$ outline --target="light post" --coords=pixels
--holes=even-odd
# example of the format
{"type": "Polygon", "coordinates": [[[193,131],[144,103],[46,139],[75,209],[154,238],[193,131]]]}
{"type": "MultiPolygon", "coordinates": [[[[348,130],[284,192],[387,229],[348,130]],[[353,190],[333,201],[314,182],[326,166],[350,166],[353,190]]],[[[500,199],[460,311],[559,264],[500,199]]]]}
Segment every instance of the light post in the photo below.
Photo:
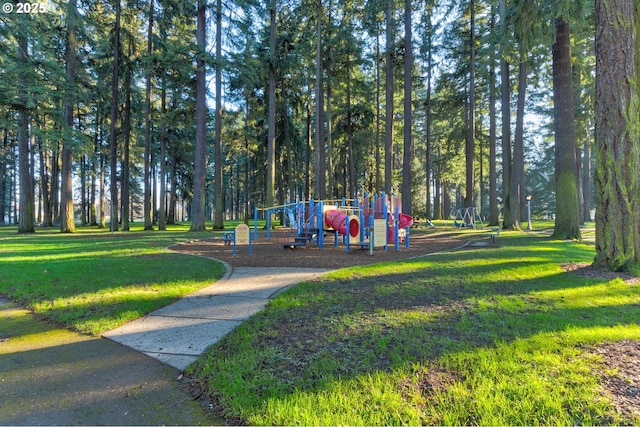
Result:
{"type": "Polygon", "coordinates": [[[527,208],[528,224],[527,229],[528,231],[532,231],[531,216],[531,203],[532,197],[531,195],[527,195],[526,197],[527,203],[527,208]]]}

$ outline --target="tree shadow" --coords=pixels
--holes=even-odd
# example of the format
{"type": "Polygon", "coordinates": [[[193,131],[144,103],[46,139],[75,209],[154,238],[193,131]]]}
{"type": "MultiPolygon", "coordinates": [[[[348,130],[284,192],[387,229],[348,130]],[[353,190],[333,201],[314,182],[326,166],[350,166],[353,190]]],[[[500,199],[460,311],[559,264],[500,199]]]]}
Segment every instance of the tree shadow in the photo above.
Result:
{"type": "MultiPolygon", "coordinates": [[[[211,350],[213,360],[218,352],[225,360],[242,359],[244,349],[260,349],[250,371],[239,373],[251,381],[264,382],[264,388],[259,388],[257,401],[281,398],[301,390],[311,393],[322,390],[337,379],[346,380],[382,371],[387,372],[408,368],[417,363],[428,364],[441,357],[475,349],[489,348],[546,333],[560,333],[572,328],[608,328],[623,324],[634,324],[640,314],[640,289],[611,286],[609,290],[602,279],[582,277],[548,266],[563,259],[563,250],[551,248],[539,256],[524,248],[504,248],[508,255],[483,258],[488,252],[467,251],[403,262],[409,271],[398,274],[391,272],[380,274],[385,269],[377,266],[370,276],[322,280],[316,283],[303,284],[287,292],[286,298],[275,300],[268,309],[241,326],[244,331],[225,340],[211,350]],[[582,304],[546,294],[571,290],[576,294],[590,292],[602,303],[582,304]],[[480,262],[468,271],[460,268],[464,262],[478,258],[480,262]],[[531,277],[531,269],[550,272],[531,277]]],[[[215,377],[209,387],[215,390],[215,377]]]]}

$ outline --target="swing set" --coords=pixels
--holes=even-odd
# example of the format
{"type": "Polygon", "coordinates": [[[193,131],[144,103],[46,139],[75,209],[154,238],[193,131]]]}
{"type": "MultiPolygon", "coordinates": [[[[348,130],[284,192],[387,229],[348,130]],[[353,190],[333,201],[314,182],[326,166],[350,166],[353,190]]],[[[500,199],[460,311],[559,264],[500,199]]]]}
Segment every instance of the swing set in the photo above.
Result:
{"type": "Polygon", "coordinates": [[[452,209],[449,216],[453,218],[453,226],[459,228],[470,228],[477,229],[478,224],[483,230],[485,227],[481,217],[477,211],[475,207],[469,207],[467,208],[456,208],[452,209]]]}

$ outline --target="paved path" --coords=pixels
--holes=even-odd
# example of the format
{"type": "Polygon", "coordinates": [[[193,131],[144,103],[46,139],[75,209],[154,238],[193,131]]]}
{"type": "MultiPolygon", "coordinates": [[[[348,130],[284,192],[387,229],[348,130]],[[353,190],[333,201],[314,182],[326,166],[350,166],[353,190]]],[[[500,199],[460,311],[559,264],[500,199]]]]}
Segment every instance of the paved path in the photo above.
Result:
{"type": "Polygon", "coordinates": [[[195,401],[183,384],[176,380],[179,373],[173,368],[136,351],[109,340],[79,334],[51,323],[36,319],[29,311],[0,297],[0,425],[222,425],[225,421],[218,418],[200,402],[195,401]]]}
{"type": "Polygon", "coordinates": [[[219,281],[170,305],[156,311],[144,317],[107,332],[103,336],[148,355],[182,371],[194,361],[211,345],[215,343],[243,321],[264,308],[269,300],[282,290],[297,283],[314,278],[330,270],[322,269],[287,268],[251,268],[247,267],[233,268],[227,265],[227,274],[219,281]]]}

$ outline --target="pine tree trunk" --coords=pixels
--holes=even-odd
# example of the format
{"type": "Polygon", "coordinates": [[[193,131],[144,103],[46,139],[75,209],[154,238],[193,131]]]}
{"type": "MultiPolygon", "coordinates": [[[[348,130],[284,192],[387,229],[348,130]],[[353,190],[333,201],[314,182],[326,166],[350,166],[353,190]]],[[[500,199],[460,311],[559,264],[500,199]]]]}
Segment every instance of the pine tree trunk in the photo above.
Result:
{"type": "Polygon", "coordinates": [[[404,140],[402,198],[402,212],[408,215],[412,215],[412,200],[413,178],[412,170],[413,150],[412,127],[412,70],[413,66],[412,47],[412,34],[411,29],[412,21],[411,17],[412,11],[412,0],[405,0],[405,35],[404,90],[404,140]]]}
{"type": "Polygon", "coordinates": [[[466,183],[466,191],[464,203],[465,207],[471,207],[475,206],[475,199],[474,195],[475,185],[475,117],[476,111],[475,88],[475,0],[470,0],[471,19],[470,26],[470,55],[469,96],[468,130],[465,147],[466,183]]]}
{"type": "Polygon", "coordinates": [[[427,72],[425,112],[425,160],[426,192],[425,219],[431,219],[435,217],[434,208],[435,202],[432,203],[432,179],[433,175],[432,148],[432,85],[433,75],[432,71],[433,65],[433,33],[432,16],[433,8],[430,7],[428,13],[428,19],[426,23],[427,27],[427,38],[426,42],[427,56],[427,72]]]}
{"type": "Polygon", "coordinates": [[[527,80],[527,64],[522,51],[518,71],[518,92],[515,131],[513,149],[512,177],[511,186],[511,199],[512,203],[511,208],[512,220],[514,228],[519,228],[522,220],[522,216],[526,211],[523,207],[525,203],[524,184],[524,121],[527,80]]]}
{"type": "MultiPolygon", "coordinates": [[[[38,138],[38,148],[40,152],[40,175],[42,198],[42,210],[43,212],[42,227],[50,227],[53,225],[52,220],[50,188],[49,165],[49,157],[48,150],[45,149],[42,138],[38,138]]],[[[2,194],[3,186],[0,182],[0,206],[5,197],[2,194]]],[[[2,218],[3,212],[1,205],[0,208],[0,218],[2,218]]]]}
{"type": "Polygon", "coordinates": [[[62,169],[60,215],[60,231],[64,233],[70,233],[75,232],[75,225],[73,195],[72,169],[73,165],[73,148],[72,138],[74,94],[76,45],[77,45],[75,30],[76,0],[70,0],[67,7],[67,29],[66,52],[66,74],[67,80],[66,87],[64,113],[65,119],[65,137],[63,142],[62,157],[62,169]]]}
{"type": "Polygon", "coordinates": [[[554,118],[555,140],[556,209],[555,226],[553,236],[560,239],[581,239],[578,194],[578,182],[575,151],[575,131],[571,57],[570,34],[569,23],[561,18],[557,18],[555,22],[556,32],[556,41],[553,47],[554,118]]]}
{"type": "Polygon", "coordinates": [[[193,199],[191,203],[190,216],[191,224],[190,231],[205,231],[205,199],[206,149],[206,131],[207,125],[206,121],[207,117],[206,104],[206,81],[204,57],[206,48],[206,35],[205,31],[206,17],[206,5],[205,0],[198,0],[196,38],[197,43],[196,72],[196,132],[194,168],[193,199]]]}
{"type": "Polygon", "coordinates": [[[177,180],[177,161],[176,156],[173,152],[170,157],[170,183],[169,200],[167,206],[167,224],[176,224],[176,212],[177,196],[176,192],[177,180]]]}
{"type": "Polygon", "coordinates": [[[213,228],[220,230],[224,229],[224,210],[225,206],[224,201],[223,178],[222,127],[222,40],[222,4],[221,0],[217,0],[216,7],[216,56],[217,60],[216,65],[216,101],[215,124],[215,149],[214,156],[215,166],[214,195],[214,221],[213,228]]]}
{"type": "Polygon", "coordinates": [[[638,4],[632,0],[596,0],[596,164],[595,179],[596,225],[596,249],[595,266],[618,271],[627,270],[638,264],[640,257],[640,131],[638,123],[640,96],[638,92],[638,70],[640,59],[638,55],[638,4]]]}
{"type": "Polygon", "coordinates": [[[4,126],[3,133],[2,145],[0,148],[0,225],[5,225],[5,216],[7,213],[7,206],[6,201],[7,191],[6,193],[7,186],[8,156],[8,149],[9,145],[8,138],[8,129],[4,126]]]}
{"type": "MultiPolygon", "coordinates": [[[[511,86],[510,83],[510,71],[506,56],[506,52],[504,50],[506,41],[503,41],[500,51],[502,111],[502,156],[503,212],[503,227],[511,230],[514,226],[512,211],[511,188],[511,171],[512,163],[511,130],[510,97],[511,86]]],[[[505,26],[506,14],[506,0],[500,0],[500,10],[501,32],[503,39],[506,40],[506,30],[505,26]]]]}
{"type": "Polygon", "coordinates": [[[385,167],[385,182],[384,189],[387,194],[391,194],[392,190],[393,164],[393,127],[394,123],[393,119],[394,109],[394,89],[395,85],[394,80],[393,53],[394,49],[395,39],[393,28],[394,27],[393,10],[393,0],[386,0],[386,61],[385,70],[386,74],[385,93],[385,167]]]}
{"type": "Polygon", "coordinates": [[[358,190],[354,155],[353,132],[351,96],[351,65],[349,61],[347,75],[347,134],[348,158],[349,182],[349,188],[350,190],[349,197],[355,200],[358,190]]]}
{"type": "Polygon", "coordinates": [[[316,152],[316,173],[315,192],[314,196],[317,200],[326,198],[326,159],[325,152],[324,103],[322,51],[323,46],[322,41],[322,23],[323,9],[322,0],[318,0],[317,9],[316,71],[315,82],[316,108],[316,134],[315,138],[316,152]]]}
{"type": "Polygon", "coordinates": [[[118,231],[119,227],[118,216],[118,191],[117,168],[117,129],[118,107],[119,61],[120,59],[120,17],[121,11],[120,0],[116,0],[116,19],[114,31],[114,55],[112,81],[112,93],[110,117],[111,117],[110,132],[110,194],[111,198],[110,215],[110,232],[118,231]]]}
{"type": "MultiPolygon", "coordinates": [[[[160,177],[159,202],[158,211],[158,229],[161,231],[166,231],[166,222],[167,218],[166,211],[166,205],[167,201],[166,192],[167,191],[166,180],[167,176],[166,169],[167,145],[168,131],[166,123],[163,123],[162,128],[162,133],[160,137],[160,160],[159,158],[160,169],[159,173],[160,177]]],[[[166,76],[163,75],[161,95],[161,117],[166,117],[166,76]]]]}
{"type": "MultiPolygon", "coordinates": [[[[376,32],[375,54],[376,92],[376,117],[375,146],[375,161],[376,165],[375,180],[375,192],[381,191],[384,187],[382,183],[381,162],[381,110],[380,106],[381,92],[381,85],[380,48],[379,31],[376,32]]],[[[379,28],[378,23],[375,28],[379,28]]]]}
{"type": "MultiPolygon", "coordinates": [[[[497,140],[496,99],[496,84],[495,61],[495,50],[492,46],[490,54],[489,71],[489,140],[489,226],[497,226],[499,220],[498,216],[497,191],[497,152],[496,148],[497,140]]],[[[492,3],[491,20],[491,33],[493,36],[495,29],[495,16],[494,7],[492,3]]]]}
{"type": "Polygon", "coordinates": [[[105,180],[106,170],[106,165],[105,156],[101,155],[100,158],[100,164],[99,187],[99,203],[100,207],[99,214],[99,220],[98,224],[99,228],[106,228],[106,210],[105,212],[106,196],[105,180]]]}
{"type": "Polygon", "coordinates": [[[590,190],[592,181],[591,162],[591,155],[590,142],[586,139],[585,142],[583,152],[582,182],[583,196],[583,221],[588,222],[592,221],[591,212],[592,199],[590,190]]]}
{"type": "MultiPolygon", "coordinates": [[[[124,80],[125,94],[125,102],[123,114],[123,160],[121,164],[122,177],[121,184],[121,203],[122,211],[121,220],[122,224],[121,231],[130,231],[130,222],[129,218],[130,214],[130,159],[131,120],[131,102],[132,64],[129,62],[126,67],[124,80]]],[[[129,59],[132,56],[131,39],[129,39],[129,59]]]]}
{"type": "Polygon", "coordinates": [[[20,180],[18,230],[19,233],[35,233],[35,228],[34,220],[35,210],[31,170],[29,162],[30,153],[29,140],[29,118],[27,108],[26,68],[28,63],[27,55],[28,49],[28,40],[26,34],[19,34],[18,39],[18,60],[20,73],[18,79],[18,103],[20,107],[18,111],[18,144],[19,162],[18,167],[20,180]]]}
{"type": "MultiPolygon", "coordinates": [[[[153,204],[151,192],[151,164],[150,160],[151,156],[151,118],[152,70],[152,64],[149,63],[145,72],[146,76],[145,101],[145,139],[144,162],[144,190],[143,202],[144,230],[153,230],[152,217],[152,208],[153,204]]],[[[149,13],[147,33],[147,59],[150,60],[153,52],[153,35],[154,13],[154,0],[150,0],[149,5],[149,13]]]]}

